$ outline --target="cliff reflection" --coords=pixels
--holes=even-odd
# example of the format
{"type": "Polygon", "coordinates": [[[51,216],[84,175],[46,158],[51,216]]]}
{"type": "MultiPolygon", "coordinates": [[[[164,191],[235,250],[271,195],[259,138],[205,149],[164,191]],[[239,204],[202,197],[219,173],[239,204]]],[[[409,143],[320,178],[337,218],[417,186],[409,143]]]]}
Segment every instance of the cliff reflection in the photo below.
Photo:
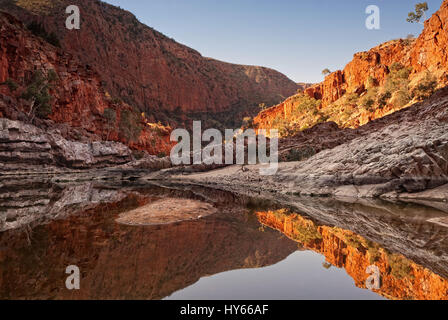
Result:
{"type": "Polygon", "coordinates": [[[448,299],[448,228],[444,222],[447,216],[445,205],[436,203],[434,208],[421,205],[361,200],[353,203],[332,199],[315,199],[281,198],[274,201],[237,195],[229,192],[195,186],[106,186],[89,184],[63,185],[51,183],[18,185],[13,182],[0,191],[0,299],[162,299],[197,282],[200,278],[238,269],[258,268],[276,264],[298,250],[313,250],[326,258],[325,268],[343,268],[359,288],[365,288],[367,266],[374,264],[379,267],[382,279],[381,288],[374,292],[391,299],[448,299]],[[148,208],[163,215],[163,204],[167,202],[179,209],[183,204],[168,199],[191,199],[199,203],[202,212],[195,212],[195,207],[189,207],[196,219],[160,225],[129,225],[116,222],[118,218],[139,208],[148,208]],[[70,265],[77,265],[81,271],[81,291],[68,291],[65,286],[65,268],[70,265]],[[207,216],[203,211],[213,207],[213,213],[207,216]]]}
{"type": "Polygon", "coordinates": [[[324,267],[328,268],[332,266],[345,269],[348,274],[353,278],[357,287],[366,288],[366,281],[369,276],[366,272],[366,268],[371,265],[377,265],[381,273],[381,288],[374,291],[388,299],[448,300],[448,279],[441,277],[428,269],[415,263],[400,254],[393,253],[378,244],[352,232],[341,228],[318,225],[311,220],[306,218],[287,209],[280,209],[271,211],[257,211],[256,215],[261,223],[266,226],[279,231],[291,239],[296,241],[306,249],[312,250],[325,256],[326,260],[324,267]]]}
{"type": "Polygon", "coordinates": [[[193,191],[153,188],[145,191],[132,192],[119,201],[98,205],[94,208],[83,211],[62,220],[54,220],[33,227],[25,227],[0,233],[0,299],[161,299],[196,282],[201,277],[239,268],[255,268],[273,264],[282,260],[297,249],[297,245],[285,237],[279,237],[275,231],[264,233],[259,231],[260,223],[250,215],[248,210],[232,201],[232,195],[224,192],[208,193],[214,200],[219,212],[199,220],[180,222],[168,225],[136,227],[119,224],[115,220],[119,214],[158,199],[164,196],[202,198],[193,191]],[[65,268],[73,263],[81,269],[81,291],[70,291],[65,288],[65,268]]]}

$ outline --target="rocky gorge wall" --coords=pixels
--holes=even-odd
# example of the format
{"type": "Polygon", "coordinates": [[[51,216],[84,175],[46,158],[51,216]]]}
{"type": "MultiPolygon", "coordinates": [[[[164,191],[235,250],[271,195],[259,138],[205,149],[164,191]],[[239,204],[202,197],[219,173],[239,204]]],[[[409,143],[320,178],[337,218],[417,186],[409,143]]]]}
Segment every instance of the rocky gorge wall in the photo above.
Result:
{"type": "MultiPolygon", "coordinates": [[[[169,172],[149,174],[147,179],[156,179],[165,175],[185,183],[190,182],[206,185],[217,185],[221,188],[229,188],[235,191],[252,192],[263,194],[292,194],[304,196],[343,196],[363,198],[398,198],[405,194],[407,198],[420,197],[419,193],[443,186],[448,184],[448,88],[441,90],[425,101],[368,123],[356,129],[339,129],[327,124],[317,126],[304,133],[287,148],[294,148],[294,144],[298,143],[296,153],[303,154],[302,158],[280,163],[275,175],[260,176],[260,170],[264,165],[247,165],[242,171],[241,166],[232,166],[212,172],[180,176],[177,172],[169,172]],[[328,133],[334,138],[326,141],[324,132],[328,133]],[[305,151],[311,148],[314,152],[305,151]]],[[[428,199],[440,196],[427,194],[428,199]]]]}
{"type": "MultiPolygon", "coordinates": [[[[370,82],[373,78],[376,86],[384,85],[390,72],[390,68],[395,62],[411,69],[410,79],[416,79],[427,70],[431,71],[438,79],[440,88],[448,83],[448,57],[445,49],[448,45],[448,35],[446,26],[448,22],[448,1],[444,0],[439,10],[429,19],[425,22],[423,31],[417,39],[394,40],[384,43],[365,52],[356,53],[353,57],[352,61],[347,64],[343,70],[338,70],[326,76],[323,82],[305,89],[304,94],[321,101],[321,108],[326,108],[347,94],[354,93],[362,95],[368,87],[370,82]]],[[[272,107],[262,112],[254,119],[254,123],[260,128],[270,129],[273,125],[273,121],[278,117],[288,120],[296,106],[294,97],[290,97],[280,104],[272,107]]],[[[400,109],[388,106],[386,107],[361,113],[357,122],[350,125],[352,128],[362,125],[372,120],[377,119],[400,109]]]]}
{"type": "Polygon", "coordinates": [[[0,121],[0,171],[4,172],[11,171],[26,171],[39,168],[43,171],[49,168],[65,167],[75,169],[83,169],[98,168],[123,164],[132,161],[133,157],[130,149],[125,145],[120,143],[108,141],[97,141],[88,143],[66,140],[57,132],[47,132],[37,127],[17,121],[2,118],[0,121]]]}
{"type": "Polygon", "coordinates": [[[150,123],[130,106],[110,98],[102,86],[99,76],[87,65],[83,65],[73,56],[33,35],[27,30],[21,22],[8,14],[0,12],[0,84],[0,117],[27,122],[31,121],[32,115],[29,102],[23,100],[23,94],[30,85],[34,75],[39,72],[46,76],[51,72],[55,72],[57,79],[51,85],[49,91],[51,98],[51,112],[48,117],[56,125],[51,125],[48,121],[44,123],[34,116],[34,123],[40,127],[57,127],[57,124],[66,124],[65,130],[61,130],[61,134],[67,139],[75,141],[89,140],[90,142],[105,140],[119,141],[137,150],[144,150],[152,154],[169,153],[172,145],[169,139],[170,129],[150,123]],[[137,131],[132,138],[123,134],[123,125],[121,119],[126,112],[134,115],[135,123],[125,125],[137,127],[137,131]],[[115,115],[113,119],[109,121],[104,117],[105,110],[109,110],[115,115]],[[15,87],[11,87],[4,82],[14,83],[15,87]]]}
{"type": "Polygon", "coordinates": [[[231,64],[204,57],[198,52],[167,37],[153,29],[142,24],[129,12],[97,0],[54,0],[46,3],[36,0],[24,1],[0,0],[2,9],[14,14],[22,20],[27,22],[36,21],[42,24],[48,32],[54,32],[60,40],[62,48],[98,72],[105,87],[113,97],[118,97],[146,113],[152,122],[161,121],[165,124],[181,124],[187,120],[186,114],[196,112],[208,112],[212,114],[225,111],[235,113],[235,118],[242,120],[244,114],[252,115],[260,103],[274,104],[293,94],[299,86],[282,74],[269,68],[231,64]],[[68,31],[65,27],[65,8],[69,5],[78,5],[81,11],[81,30],[68,31]]]}

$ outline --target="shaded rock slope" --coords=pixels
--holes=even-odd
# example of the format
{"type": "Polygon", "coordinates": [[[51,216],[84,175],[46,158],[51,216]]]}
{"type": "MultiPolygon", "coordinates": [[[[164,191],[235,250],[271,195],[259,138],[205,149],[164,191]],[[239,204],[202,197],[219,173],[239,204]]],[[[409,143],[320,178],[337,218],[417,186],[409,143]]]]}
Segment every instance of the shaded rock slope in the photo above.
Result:
{"type": "Polygon", "coordinates": [[[66,139],[80,142],[110,140],[122,142],[134,149],[143,150],[153,154],[161,152],[168,153],[171,147],[169,140],[169,128],[149,123],[129,105],[115,100],[108,96],[102,84],[99,75],[88,66],[84,65],[69,53],[55,47],[28,31],[21,22],[9,14],[0,12],[0,117],[31,123],[42,129],[57,129],[66,139]],[[48,94],[41,88],[48,84],[48,94]],[[44,102],[48,97],[48,107],[44,106],[44,102]],[[38,117],[39,110],[46,113],[38,117]],[[31,96],[24,99],[26,93],[31,96]],[[40,81],[38,75],[45,80],[40,81]],[[51,76],[53,81],[47,81],[51,76]],[[105,116],[108,111],[109,118],[105,116]]]}
{"type": "MultiPolygon", "coordinates": [[[[217,185],[238,190],[246,189],[261,192],[327,196],[332,195],[366,197],[396,197],[402,194],[416,193],[439,187],[448,183],[448,89],[443,89],[426,101],[369,123],[355,130],[339,130],[339,140],[323,147],[323,151],[297,162],[280,163],[278,173],[272,176],[261,176],[258,171],[261,165],[247,166],[243,172],[240,166],[233,166],[211,172],[186,176],[172,176],[178,180],[217,185]]],[[[322,134],[317,141],[323,144],[325,140],[322,134]]],[[[157,178],[156,174],[147,178],[157,178]]],[[[331,131],[330,136],[336,136],[331,131]]]]}

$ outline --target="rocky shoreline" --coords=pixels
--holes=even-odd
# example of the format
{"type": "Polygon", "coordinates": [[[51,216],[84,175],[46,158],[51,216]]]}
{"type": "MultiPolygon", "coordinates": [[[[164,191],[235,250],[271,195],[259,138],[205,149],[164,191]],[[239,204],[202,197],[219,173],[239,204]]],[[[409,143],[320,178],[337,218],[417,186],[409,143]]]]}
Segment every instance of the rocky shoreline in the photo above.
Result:
{"type": "Polygon", "coordinates": [[[218,188],[240,193],[271,194],[281,194],[301,196],[375,198],[410,200],[415,199],[448,202],[448,88],[444,88],[426,101],[371,122],[355,130],[332,130],[328,134],[318,128],[308,134],[303,134],[296,144],[297,150],[311,147],[321,151],[301,161],[279,163],[278,173],[271,176],[260,176],[259,171],[262,165],[211,167],[204,165],[173,167],[169,159],[146,155],[138,161],[127,146],[114,142],[79,142],[67,140],[54,131],[45,131],[34,126],[6,119],[0,119],[1,177],[5,178],[28,176],[38,180],[43,178],[57,181],[137,181],[141,184],[156,180],[187,184],[196,184],[218,188]],[[333,139],[331,144],[325,145],[326,138],[333,139]]]}
{"type": "MultiPolygon", "coordinates": [[[[202,166],[172,167],[169,159],[149,156],[136,160],[126,146],[113,142],[98,142],[86,143],[67,141],[55,132],[46,132],[30,125],[22,125],[16,121],[0,119],[0,146],[3,157],[1,175],[4,179],[23,176],[36,180],[44,178],[53,181],[132,181],[143,184],[156,180],[215,187],[239,193],[294,195],[298,196],[378,198],[448,202],[448,89],[444,89],[425,102],[413,106],[372,122],[358,129],[348,131],[349,140],[342,131],[341,141],[302,161],[294,162],[280,162],[277,174],[270,176],[261,176],[258,171],[262,165],[232,166],[221,168],[202,166]]],[[[321,132],[321,141],[325,136],[325,132],[321,132]]]]}
{"type": "Polygon", "coordinates": [[[163,159],[145,154],[142,159],[137,160],[129,147],[119,142],[107,141],[79,141],[67,140],[58,129],[45,130],[31,124],[4,118],[0,118],[0,175],[16,175],[33,173],[37,174],[72,173],[82,173],[86,170],[108,168],[127,165],[125,169],[133,169],[129,164],[134,162],[138,167],[146,169],[160,169],[170,167],[168,158],[163,159]]]}
{"type": "Polygon", "coordinates": [[[259,176],[259,170],[262,165],[233,166],[202,173],[182,174],[169,169],[151,173],[141,180],[169,179],[178,182],[214,186],[237,192],[249,191],[260,194],[286,194],[302,196],[376,198],[417,199],[425,200],[448,201],[448,90],[445,88],[426,101],[372,122],[348,133],[354,137],[332,148],[326,149],[303,161],[279,163],[278,173],[271,176],[259,176]]]}

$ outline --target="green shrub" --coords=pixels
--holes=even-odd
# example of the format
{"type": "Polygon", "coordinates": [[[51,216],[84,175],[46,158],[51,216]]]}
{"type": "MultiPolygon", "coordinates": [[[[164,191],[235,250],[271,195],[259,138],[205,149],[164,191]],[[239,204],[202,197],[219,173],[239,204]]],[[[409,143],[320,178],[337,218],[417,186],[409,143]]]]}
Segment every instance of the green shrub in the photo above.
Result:
{"type": "Polygon", "coordinates": [[[322,264],[323,268],[327,269],[327,270],[331,268],[332,266],[332,264],[327,262],[323,262],[322,264]]]}
{"type": "Polygon", "coordinates": [[[371,76],[370,75],[367,81],[366,89],[369,89],[377,86],[378,84],[378,80],[371,76]]]}
{"type": "Polygon", "coordinates": [[[42,24],[35,21],[32,21],[27,27],[33,34],[43,39],[54,46],[59,47],[61,47],[60,42],[56,34],[52,33],[48,33],[45,29],[42,24]]]}
{"type": "Polygon", "coordinates": [[[137,160],[138,160],[142,159],[145,155],[145,152],[144,151],[134,150],[132,152],[133,157],[137,160]]]}
{"type": "Polygon", "coordinates": [[[380,97],[380,104],[385,104],[386,100],[389,95],[386,93],[390,93],[392,99],[392,103],[396,106],[401,107],[407,104],[411,99],[409,92],[409,84],[410,82],[409,77],[411,70],[410,68],[406,68],[399,63],[395,63],[390,66],[390,73],[387,78],[384,88],[385,96],[380,97]]]}
{"type": "Polygon", "coordinates": [[[49,92],[51,86],[50,82],[54,82],[54,74],[52,77],[51,75],[52,81],[49,80],[49,77],[45,77],[41,71],[36,71],[33,75],[30,83],[22,94],[22,98],[30,102],[31,106],[30,115],[33,113],[40,118],[47,118],[52,112],[52,108],[51,103],[52,97],[49,92]]]}
{"type": "Polygon", "coordinates": [[[322,70],[322,75],[326,76],[327,75],[331,74],[331,71],[327,68],[326,68],[322,70]]]}
{"type": "Polygon", "coordinates": [[[368,110],[369,112],[373,112],[374,110],[373,106],[374,108],[375,101],[372,99],[367,99],[364,101],[364,105],[367,111],[368,110]]]}
{"type": "Polygon", "coordinates": [[[399,63],[395,63],[390,66],[390,73],[386,80],[385,87],[385,91],[393,93],[399,90],[408,90],[409,81],[409,77],[411,70],[410,68],[406,68],[399,63]]]}
{"type": "Polygon", "coordinates": [[[398,79],[407,80],[409,77],[411,70],[408,68],[401,68],[403,69],[399,70],[395,73],[395,77],[398,79]]]}
{"type": "Polygon", "coordinates": [[[389,100],[392,96],[391,92],[387,91],[378,95],[377,101],[379,109],[380,108],[382,108],[387,105],[387,104],[389,100]]]}
{"type": "Polygon", "coordinates": [[[344,236],[344,237],[346,244],[359,250],[360,248],[361,250],[364,246],[360,237],[354,234],[348,234],[344,236]]]}
{"type": "Polygon", "coordinates": [[[272,127],[273,129],[277,129],[279,133],[279,136],[282,137],[288,134],[289,130],[290,123],[282,116],[278,114],[274,119],[272,123],[272,127]]]}
{"type": "Polygon", "coordinates": [[[110,108],[106,108],[104,111],[103,116],[109,123],[115,123],[116,119],[116,112],[115,110],[110,108]]]}
{"type": "Polygon", "coordinates": [[[266,104],[264,103],[260,103],[259,106],[260,111],[263,111],[267,109],[268,108],[266,104]]]}
{"type": "Polygon", "coordinates": [[[380,260],[381,256],[381,247],[377,243],[367,240],[366,241],[366,242],[368,250],[367,250],[369,254],[369,260],[370,264],[373,264],[379,260],[380,260]]]}
{"type": "Polygon", "coordinates": [[[404,69],[404,67],[401,63],[397,62],[394,62],[389,68],[389,69],[391,73],[395,73],[403,69],[404,69]]]}
{"type": "Polygon", "coordinates": [[[48,71],[47,80],[50,82],[55,82],[59,80],[58,74],[54,71],[56,70],[51,69],[48,71]]]}
{"type": "Polygon", "coordinates": [[[12,79],[8,79],[3,83],[1,84],[3,85],[7,85],[10,91],[13,92],[18,89],[19,85],[14,81],[12,79]]]}
{"type": "Polygon", "coordinates": [[[307,95],[302,95],[297,98],[296,103],[293,113],[295,116],[299,116],[303,114],[305,112],[314,112],[321,105],[321,101],[310,97],[307,95]]]}
{"type": "Polygon", "coordinates": [[[136,141],[140,135],[141,130],[142,130],[138,115],[134,112],[126,109],[126,110],[121,111],[119,127],[121,136],[128,141],[136,141]]]}
{"type": "Polygon", "coordinates": [[[434,93],[436,88],[438,84],[436,77],[431,73],[427,71],[425,76],[417,85],[412,91],[412,95],[413,97],[418,99],[419,100],[423,100],[428,98],[434,93]]]}
{"type": "Polygon", "coordinates": [[[303,244],[311,243],[322,239],[322,235],[319,232],[318,228],[314,223],[310,224],[305,224],[305,225],[299,222],[293,224],[294,232],[295,232],[294,236],[294,240],[295,240],[303,244]]]}
{"type": "Polygon", "coordinates": [[[318,123],[322,123],[327,122],[330,118],[330,116],[326,114],[319,112],[317,113],[319,117],[317,121],[318,123]]]}
{"type": "Polygon", "coordinates": [[[111,100],[112,104],[122,104],[123,102],[123,100],[121,98],[117,97],[113,97],[111,100]]]}

